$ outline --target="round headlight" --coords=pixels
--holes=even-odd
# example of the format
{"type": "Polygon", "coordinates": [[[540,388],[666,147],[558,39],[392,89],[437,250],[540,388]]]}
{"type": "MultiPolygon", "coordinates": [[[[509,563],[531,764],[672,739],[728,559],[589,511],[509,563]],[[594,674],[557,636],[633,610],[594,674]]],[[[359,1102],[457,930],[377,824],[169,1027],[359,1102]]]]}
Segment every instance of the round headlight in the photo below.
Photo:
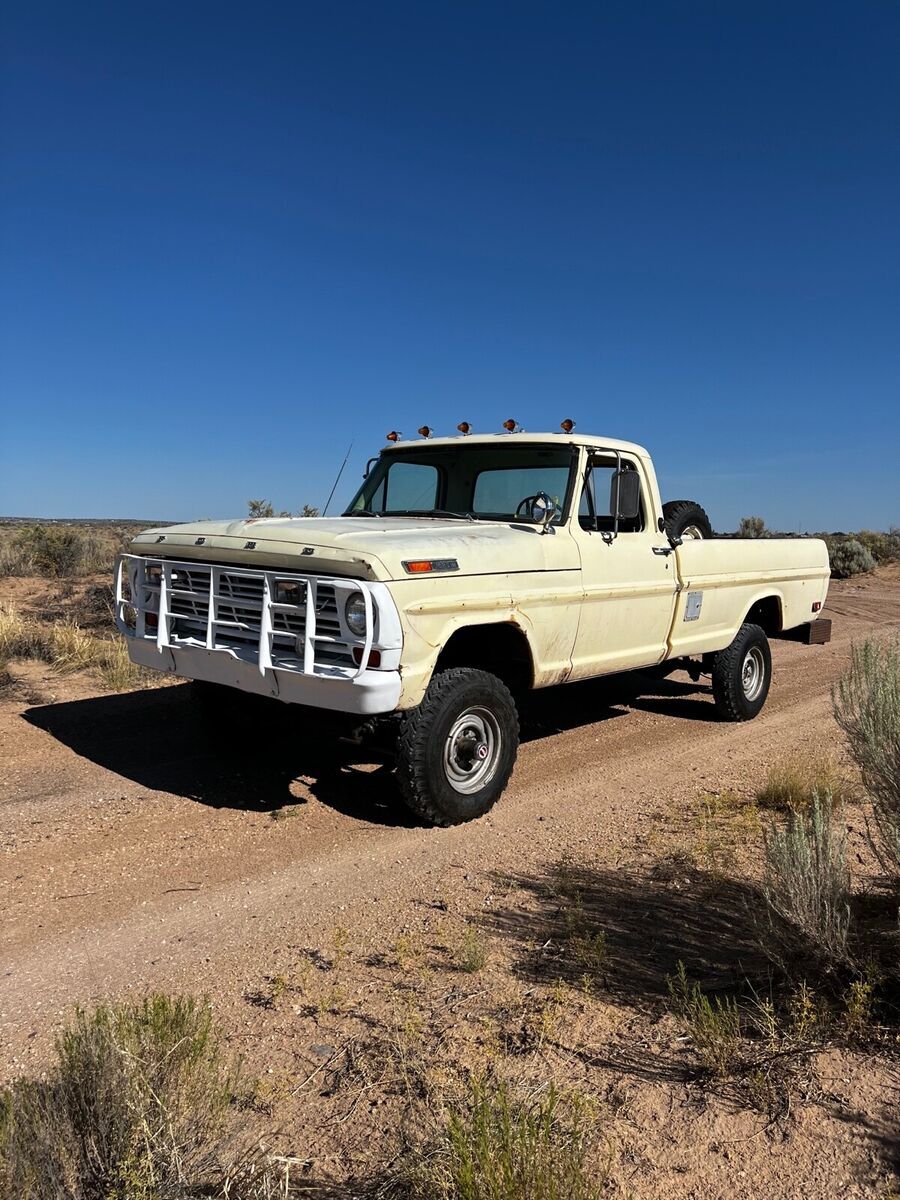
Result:
{"type": "Polygon", "coordinates": [[[364,637],[366,633],[366,608],[364,599],[361,593],[355,592],[349,596],[345,606],[345,618],[350,631],[358,637],[364,637]]]}

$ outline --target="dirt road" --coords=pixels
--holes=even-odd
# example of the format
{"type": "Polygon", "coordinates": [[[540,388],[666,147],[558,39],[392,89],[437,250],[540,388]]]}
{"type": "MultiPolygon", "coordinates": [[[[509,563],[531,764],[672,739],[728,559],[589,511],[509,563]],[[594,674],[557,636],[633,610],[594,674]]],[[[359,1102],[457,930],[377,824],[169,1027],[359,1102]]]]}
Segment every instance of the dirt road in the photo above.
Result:
{"type": "Polygon", "coordinates": [[[523,721],[525,738],[511,788],[493,814],[473,825],[447,831],[416,828],[394,797],[387,770],[355,760],[349,751],[324,748],[297,726],[291,744],[268,746],[235,729],[236,756],[214,754],[195,720],[184,685],[122,695],[88,695],[83,682],[31,674],[31,681],[57,702],[29,705],[13,699],[0,704],[0,774],[2,929],[0,936],[0,1074],[28,1069],[43,1055],[47,1034],[72,1002],[150,986],[174,986],[209,992],[225,1009],[274,964],[285,945],[312,945],[337,923],[374,939],[414,925],[423,901],[460,908],[480,906],[496,869],[527,869],[567,852],[586,853],[608,867],[654,854],[659,828],[695,803],[698,790],[750,786],[771,761],[795,750],[834,747],[839,738],[830,713],[829,688],[846,661],[852,639],[900,626],[900,572],[893,568],[861,581],[834,585],[826,614],[834,617],[834,640],[827,648],[775,642],[773,690],[764,713],[750,725],[724,725],[715,719],[708,689],[680,675],[658,685],[636,677],[569,687],[535,696],[523,721]]]}

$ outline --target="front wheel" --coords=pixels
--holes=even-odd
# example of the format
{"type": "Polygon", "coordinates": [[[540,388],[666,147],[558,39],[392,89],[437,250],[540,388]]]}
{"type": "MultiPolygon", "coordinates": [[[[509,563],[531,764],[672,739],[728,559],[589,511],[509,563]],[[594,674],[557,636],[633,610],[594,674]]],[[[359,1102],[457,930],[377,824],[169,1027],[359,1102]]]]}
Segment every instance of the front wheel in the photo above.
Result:
{"type": "Polygon", "coordinates": [[[459,824],[483,815],[491,808],[507,786],[516,759],[519,736],[518,716],[513,698],[504,683],[491,673],[472,668],[453,668],[434,676],[420,706],[404,716],[398,743],[397,780],[408,807],[430,824],[444,826],[459,824]]]}
{"type": "Polygon", "coordinates": [[[724,719],[736,722],[750,720],[761,711],[769,691],[772,672],[770,647],[765,632],[756,624],[744,623],[730,646],[715,654],[712,669],[712,685],[717,710],[724,719]]]}

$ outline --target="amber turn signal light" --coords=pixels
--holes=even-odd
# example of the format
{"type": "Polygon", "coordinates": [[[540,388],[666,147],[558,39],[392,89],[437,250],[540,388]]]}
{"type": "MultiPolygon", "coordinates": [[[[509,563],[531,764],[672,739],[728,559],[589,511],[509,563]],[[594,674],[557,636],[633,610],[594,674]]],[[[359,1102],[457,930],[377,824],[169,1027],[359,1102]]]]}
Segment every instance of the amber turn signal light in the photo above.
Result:
{"type": "Polygon", "coordinates": [[[561,421],[560,427],[566,434],[571,433],[575,426],[575,422],[568,418],[561,421]]]}
{"type": "Polygon", "coordinates": [[[419,435],[424,438],[430,438],[433,432],[431,428],[426,425],[424,425],[418,429],[419,435]]]}
{"type": "Polygon", "coordinates": [[[386,440],[390,442],[395,443],[401,439],[402,435],[400,432],[393,430],[386,434],[386,440]]]}
{"type": "Polygon", "coordinates": [[[464,421],[457,424],[457,430],[463,435],[468,435],[471,430],[471,426],[469,422],[464,421]]]}
{"type": "MultiPolygon", "coordinates": [[[[381,664],[381,656],[379,650],[371,650],[370,652],[367,666],[370,668],[379,668],[381,664]]],[[[352,650],[353,659],[357,666],[361,665],[363,656],[363,647],[358,646],[354,646],[352,650]]]]}
{"type": "Polygon", "coordinates": [[[519,427],[517,422],[513,419],[507,419],[502,424],[502,428],[511,433],[516,431],[519,427]]]}

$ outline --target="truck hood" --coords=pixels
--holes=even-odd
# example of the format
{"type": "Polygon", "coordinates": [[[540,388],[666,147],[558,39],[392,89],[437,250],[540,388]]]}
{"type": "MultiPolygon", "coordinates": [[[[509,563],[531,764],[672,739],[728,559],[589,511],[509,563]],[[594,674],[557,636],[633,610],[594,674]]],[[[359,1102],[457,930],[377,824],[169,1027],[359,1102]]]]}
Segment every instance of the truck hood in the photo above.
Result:
{"type": "Polygon", "coordinates": [[[423,518],[343,518],[247,518],[230,521],[206,521],[147,530],[133,538],[129,550],[141,554],[297,570],[385,581],[410,577],[403,566],[404,561],[431,559],[456,559],[461,575],[498,573],[513,569],[517,571],[564,569],[578,566],[577,548],[566,530],[553,527],[544,536],[536,526],[516,523],[423,518]]]}

